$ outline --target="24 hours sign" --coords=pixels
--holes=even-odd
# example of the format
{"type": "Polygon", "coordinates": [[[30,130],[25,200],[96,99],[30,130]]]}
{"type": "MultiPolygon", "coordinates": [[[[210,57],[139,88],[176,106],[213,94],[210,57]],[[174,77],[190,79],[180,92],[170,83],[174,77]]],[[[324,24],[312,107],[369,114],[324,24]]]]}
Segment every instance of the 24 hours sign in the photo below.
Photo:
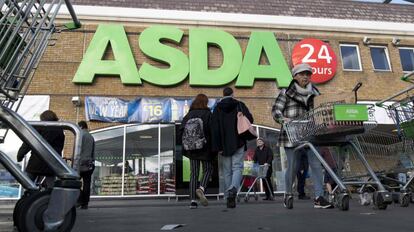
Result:
{"type": "Polygon", "coordinates": [[[312,83],[323,83],[327,82],[333,78],[336,72],[337,63],[337,59],[335,54],[332,48],[326,43],[320,40],[311,38],[301,40],[299,43],[297,43],[293,49],[292,56],[292,61],[293,65],[303,63],[307,63],[312,66],[313,74],[311,80],[312,83]]]}

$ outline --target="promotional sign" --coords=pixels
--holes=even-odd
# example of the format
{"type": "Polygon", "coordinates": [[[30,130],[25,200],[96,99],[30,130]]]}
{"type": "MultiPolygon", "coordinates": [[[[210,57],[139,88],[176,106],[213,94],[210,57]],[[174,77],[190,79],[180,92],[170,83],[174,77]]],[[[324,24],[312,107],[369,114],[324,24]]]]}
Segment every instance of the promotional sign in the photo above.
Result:
{"type": "Polygon", "coordinates": [[[139,107],[137,112],[140,112],[138,118],[134,118],[130,117],[128,121],[129,122],[138,122],[153,123],[170,122],[170,109],[171,103],[170,99],[150,98],[142,98],[140,102],[139,107]]]}
{"type": "MultiPolygon", "coordinates": [[[[85,97],[85,109],[86,119],[90,120],[106,122],[135,123],[167,123],[180,122],[190,109],[193,99],[156,98],[139,98],[129,101],[117,98],[103,97],[85,97]]],[[[209,99],[208,107],[213,110],[217,100],[215,99],[209,99]]]]}
{"type": "Polygon", "coordinates": [[[312,83],[323,83],[327,82],[333,78],[336,72],[337,63],[337,59],[335,54],[333,50],[330,45],[320,40],[311,38],[307,38],[302,40],[294,46],[292,53],[292,61],[293,65],[303,63],[307,63],[312,66],[313,74],[311,80],[312,83]]]}
{"type": "MultiPolygon", "coordinates": [[[[128,123],[128,109],[130,102],[122,99],[106,97],[85,97],[85,111],[87,120],[93,120],[107,122],[117,122],[128,123]]],[[[137,103],[135,101],[131,103],[131,108],[135,108],[137,103]]]]}

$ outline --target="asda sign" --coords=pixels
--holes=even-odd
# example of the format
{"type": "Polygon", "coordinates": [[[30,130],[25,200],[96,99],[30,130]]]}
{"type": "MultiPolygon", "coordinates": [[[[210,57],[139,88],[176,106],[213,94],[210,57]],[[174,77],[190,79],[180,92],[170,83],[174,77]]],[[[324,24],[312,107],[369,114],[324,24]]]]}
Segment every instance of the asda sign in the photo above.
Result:
{"type": "Polygon", "coordinates": [[[129,85],[140,85],[144,81],[161,86],[171,86],[179,84],[188,77],[191,86],[221,86],[236,80],[236,87],[252,87],[255,80],[274,80],[279,87],[287,87],[292,79],[289,68],[284,58],[273,32],[255,31],[251,33],[244,55],[238,41],[230,34],[221,30],[209,28],[189,28],[189,40],[188,55],[178,49],[168,45],[172,43],[180,46],[185,31],[172,26],[153,26],[145,29],[140,35],[138,41],[140,50],[150,59],[167,65],[166,69],[145,62],[138,68],[123,25],[99,25],[92,39],[73,80],[74,83],[83,84],[91,84],[96,76],[119,76],[122,83],[129,85]],[[222,53],[223,61],[219,68],[210,69],[208,63],[209,57],[208,46],[217,46],[222,53]],[[114,60],[102,60],[109,43],[114,55],[114,60]],[[263,65],[259,63],[263,52],[266,56],[269,64],[263,65]]]}

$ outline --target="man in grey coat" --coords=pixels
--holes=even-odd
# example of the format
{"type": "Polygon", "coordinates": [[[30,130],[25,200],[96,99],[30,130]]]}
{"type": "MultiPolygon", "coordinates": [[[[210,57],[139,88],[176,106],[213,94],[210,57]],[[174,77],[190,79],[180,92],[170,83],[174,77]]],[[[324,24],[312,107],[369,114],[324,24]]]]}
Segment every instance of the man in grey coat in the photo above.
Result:
{"type": "Polygon", "coordinates": [[[78,124],[81,129],[83,134],[82,141],[82,146],[80,156],[80,167],[79,165],[80,172],[80,176],[82,180],[83,184],[81,192],[79,198],[78,203],[81,209],[88,209],[88,205],[90,197],[90,193],[91,177],[95,168],[94,161],[95,163],[95,156],[94,152],[95,146],[95,142],[93,136],[89,133],[87,123],[84,121],[80,121],[78,124]]]}
{"type": "MultiPolygon", "coordinates": [[[[285,176],[285,192],[284,206],[289,209],[293,208],[293,204],[288,204],[288,201],[293,201],[292,186],[298,169],[301,152],[294,152],[294,145],[288,139],[284,126],[284,124],[295,118],[302,115],[310,110],[314,108],[314,98],[320,94],[317,88],[310,83],[310,79],[312,74],[312,69],[310,65],[305,63],[302,63],[294,66],[292,70],[293,79],[288,88],[282,89],[276,99],[272,109],[272,115],[275,121],[282,125],[280,132],[278,143],[278,146],[284,147],[288,163],[288,167],[285,176]]],[[[315,194],[314,203],[314,208],[332,208],[332,206],[323,196],[323,175],[321,163],[317,158],[310,150],[306,150],[308,160],[312,173],[311,177],[313,181],[315,194]]]]}

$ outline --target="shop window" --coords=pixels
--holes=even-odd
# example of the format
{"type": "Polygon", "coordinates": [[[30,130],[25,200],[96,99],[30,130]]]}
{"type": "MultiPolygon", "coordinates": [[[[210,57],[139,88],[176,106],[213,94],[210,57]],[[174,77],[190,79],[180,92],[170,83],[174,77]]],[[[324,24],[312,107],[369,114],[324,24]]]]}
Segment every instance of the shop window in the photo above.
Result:
{"type": "Polygon", "coordinates": [[[122,180],[123,158],[124,127],[119,127],[117,128],[113,128],[103,131],[97,132],[93,134],[95,141],[95,168],[92,180],[92,185],[91,187],[93,195],[108,195],[113,196],[122,195],[122,180]]]}
{"type": "Polygon", "coordinates": [[[373,67],[375,71],[391,71],[390,65],[388,52],[386,47],[384,46],[370,46],[370,49],[373,67]]]}
{"type": "Polygon", "coordinates": [[[159,193],[158,186],[159,174],[159,153],[158,149],[159,145],[159,139],[158,125],[134,125],[130,126],[127,126],[126,131],[125,154],[125,166],[124,189],[124,195],[155,195],[159,193]]]}
{"type": "Polygon", "coordinates": [[[400,57],[403,71],[406,72],[410,72],[414,71],[414,48],[399,48],[400,57]]]}
{"type": "Polygon", "coordinates": [[[340,54],[341,54],[343,70],[350,71],[362,71],[361,64],[359,49],[357,45],[347,44],[341,44],[340,47],[340,54]]]}

